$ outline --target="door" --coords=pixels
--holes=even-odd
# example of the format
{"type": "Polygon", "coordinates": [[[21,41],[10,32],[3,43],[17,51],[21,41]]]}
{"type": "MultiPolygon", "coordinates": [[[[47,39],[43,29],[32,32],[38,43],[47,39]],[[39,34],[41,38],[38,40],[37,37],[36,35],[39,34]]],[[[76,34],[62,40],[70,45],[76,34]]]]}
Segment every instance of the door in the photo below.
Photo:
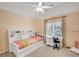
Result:
{"type": "Polygon", "coordinates": [[[56,20],[58,21],[55,21],[53,25],[54,25],[54,32],[53,30],[54,35],[52,36],[57,37],[58,37],[60,42],[60,46],[63,46],[63,42],[62,38],[63,40],[62,31],[62,21],[60,20],[56,20]]]}
{"type": "Polygon", "coordinates": [[[49,20],[46,24],[46,44],[48,45],[52,45],[53,39],[52,41],[53,33],[53,23],[50,21],[49,20]]]}
{"type": "Polygon", "coordinates": [[[62,46],[62,19],[56,19],[52,20],[48,20],[46,24],[46,44],[49,45],[53,46],[53,37],[58,37],[60,41],[60,45],[62,46]]]}

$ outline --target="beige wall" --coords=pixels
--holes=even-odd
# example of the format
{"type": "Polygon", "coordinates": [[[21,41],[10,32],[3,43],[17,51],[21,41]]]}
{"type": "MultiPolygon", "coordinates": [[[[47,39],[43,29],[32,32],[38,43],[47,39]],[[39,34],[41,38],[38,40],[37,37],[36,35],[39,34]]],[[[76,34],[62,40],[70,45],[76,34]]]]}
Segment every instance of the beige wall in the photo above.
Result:
{"type": "Polygon", "coordinates": [[[36,20],[32,23],[34,24],[34,28],[37,30],[35,31],[41,34],[44,34],[44,20],[36,20]]]}
{"type": "MultiPolygon", "coordinates": [[[[35,30],[35,31],[40,33],[43,34],[44,34],[44,20],[33,20],[29,18],[23,16],[8,12],[1,10],[0,11],[0,53],[4,52],[8,50],[8,39],[7,30],[10,29],[16,29],[14,28],[21,29],[27,29],[31,28],[35,30]]],[[[79,12],[74,12],[76,13],[71,13],[67,15],[65,16],[67,16],[64,21],[64,25],[65,31],[64,30],[65,34],[65,41],[66,45],[70,47],[74,45],[74,41],[77,39],[79,39],[79,12]]]]}
{"type": "Polygon", "coordinates": [[[65,28],[64,26],[65,30],[64,33],[65,31],[65,37],[64,35],[65,39],[66,46],[71,47],[74,45],[75,40],[79,40],[79,12],[73,12],[75,13],[71,13],[66,16],[64,20],[64,24],[65,28]]]}
{"type": "Polygon", "coordinates": [[[7,30],[12,29],[26,29],[27,30],[32,28],[33,29],[37,32],[41,34],[44,34],[44,20],[34,20],[20,15],[18,15],[14,13],[8,12],[9,11],[0,10],[0,53],[2,53],[8,50],[8,35],[7,30]]]}
{"type": "Polygon", "coordinates": [[[7,30],[10,29],[26,29],[26,30],[31,28],[34,29],[34,28],[33,25],[34,27],[33,22],[34,20],[29,19],[31,18],[24,17],[20,15],[15,15],[17,14],[11,13],[6,11],[0,10],[0,53],[4,52],[8,50],[8,39],[7,30]]]}
{"type": "MultiPolygon", "coordinates": [[[[63,28],[64,30],[63,29],[64,35],[65,45],[68,47],[73,47],[74,45],[75,40],[79,40],[79,12],[72,12],[74,13],[70,13],[65,15],[67,17],[64,17],[63,22],[63,28]]],[[[53,21],[53,18],[56,18],[56,16],[52,17],[51,17],[53,21]]],[[[49,17],[49,19],[50,19],[50,18],[49,17]]]]}

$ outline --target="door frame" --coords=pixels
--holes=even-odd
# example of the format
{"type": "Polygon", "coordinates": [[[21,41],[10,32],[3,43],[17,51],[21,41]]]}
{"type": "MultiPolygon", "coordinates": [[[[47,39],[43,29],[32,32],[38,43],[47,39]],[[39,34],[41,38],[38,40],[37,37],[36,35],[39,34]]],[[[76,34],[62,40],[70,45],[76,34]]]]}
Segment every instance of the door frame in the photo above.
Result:
{"type": "Polygon", "coordinates": [[[46,43],[46,24],[48,20],[54,20],[52,19],[62,18],[62,34],[63,38],[62,41],[63,39],[62,43],[63,41],[62,45],[64,46],[61,47],[65,47],[66,46],[65,41],[65,32],[64,34],[65,29],[64,22],[64,18],[67,16],[59,16],[61,17],[57,17],[46,19],[44,21],[44,30],[45,38],[44,42],[46,43]]]}

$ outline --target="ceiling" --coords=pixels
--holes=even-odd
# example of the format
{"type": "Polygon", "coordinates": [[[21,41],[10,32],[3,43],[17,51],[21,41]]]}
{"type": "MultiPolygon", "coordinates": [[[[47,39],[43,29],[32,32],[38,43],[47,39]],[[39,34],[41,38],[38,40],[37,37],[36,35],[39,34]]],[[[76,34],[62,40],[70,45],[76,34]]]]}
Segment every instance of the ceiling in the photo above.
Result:
{"type": "Polygon", "coordinates": [[[32,13],[35,8],[30,5],[38,5],[38,2],[0,2],[0,9],[6,10],[11,12],[25,16],[35,19],[42,19],[52,16],[59,16],[72,12],[79,11],[79,2],[44,2],[44,5],[48,6],[52,6],[54,8],[48,9],[44,9],[45,13],[46,14],[38,13],[36,12],[32,13]]]}

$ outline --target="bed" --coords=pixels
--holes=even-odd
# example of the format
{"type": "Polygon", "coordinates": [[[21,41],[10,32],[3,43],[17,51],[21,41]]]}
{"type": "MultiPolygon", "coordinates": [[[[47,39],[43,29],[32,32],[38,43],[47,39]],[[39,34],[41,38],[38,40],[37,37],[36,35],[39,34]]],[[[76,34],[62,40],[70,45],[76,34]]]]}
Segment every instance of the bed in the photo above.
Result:
{"type": "Polygon", "coordinates": [[[41,47],[42,45],[43,47],[43,36],[41,35],[35,35],[35,32],[31,31],[21,30],[8,30],[9,46],[9,52],[15,53],[13,54],[17,57],[21,57],[25,56],[29,54],[35,50],[41,47]]]}
{"type": "Polygon", "coordinates": [[[70,50],[75,53],[78,54],[79,54],[79,40],[76,40],[75,43],[74,48],[73,46],[70,50]]]}

